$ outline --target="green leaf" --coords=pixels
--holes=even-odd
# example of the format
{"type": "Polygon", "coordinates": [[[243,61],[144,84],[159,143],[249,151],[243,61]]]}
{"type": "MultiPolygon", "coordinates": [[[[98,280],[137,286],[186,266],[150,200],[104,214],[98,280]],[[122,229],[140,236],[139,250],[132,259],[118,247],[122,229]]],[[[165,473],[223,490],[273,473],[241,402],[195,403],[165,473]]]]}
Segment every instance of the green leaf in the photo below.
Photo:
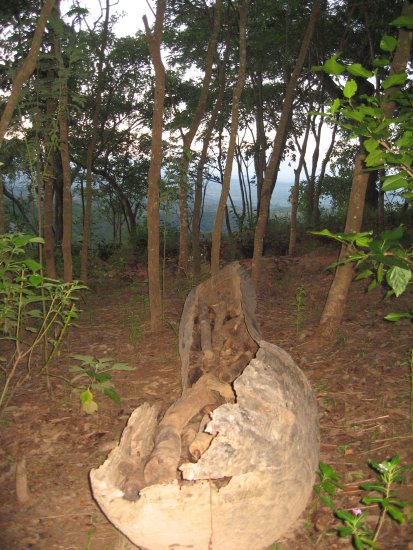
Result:
{"type": "Polygon", "coordinates": [[[339,54],[334,54],[330,59],[325,62],[323,66],[323,70],[329,74],[339,75],[342,74],[345,69],[344,65],[341,64],[337,62],[337,58],[339,54]]]}
{"type": "Polygon", "coordinates": [[[343,94],[346,98],[350,98],[354,96],[357,91],[358,86],[354,79],[350,79],[346,84],[343,90],[343,94]]]}
{"type": "Polygon", "coordinates": [[[395,19],[390,23],[391,26],[402,27],[404,27],[408,29],[413,30],[413,18],[412,16],[402,15],[395,19]]]}
{"type": "Polygon", "coordinates": [[[382,185],[382,191],[396,190],[402,188],[408,187],[408,182],[406,178],[408,174],[404,171],[401,172],[385,178],[382,185]]]}
{"type": "Polygon", "coordinates": [[[24,260],[24,264],[34,273],[38,271],[42,268],[42,265],[38,262],[32,259],[28,258],[24,260]]]}
{"type": "Polygon", "coordinates": [[[366,78],[370,78],[373,74],[372,72],[364,68],[361,64],[357,63],[356,63],[347,67],[347,71],[351,73],[352,75],[361,77],[366,78]]]}
{"type": "Polygon", "coordinates": [[[397,241],[401,239],[404,233],[404,229],[403,225],[401,225],[396,228],[382,232],[380,236],[383,241],[397,241]]]}
{"type": "Polygon", "coordinates": [[[400,86],[404,84],[406,82],[407,78],[407,74],[405,73],[399,73],[388,76],[381,84],[382,88],[386,90],[391,87],[396,86],[400,86]]]}
{"type": "Polygon", "coordinates": [[[364,279],[373,275],[373,273],[370,269],[366,269],[364,270],[356,276],[355,280],[360,280],[364,279]]]}
{"type": "Polygon", "coordinates": [[[404,517],[403,512],[393,506],[389,505],[388,504],[385,508],[387,512],[393,519],[399,523],[403,523],[405,522],[405,518],[404,517]]]}
{"type": "Polygon", "coordinates": [[[373,166],[375,167],[383,165],[384,162],[383,153],[381,149],[376,149],[367,155],[366,160],[365,158],[365,163],[367,167],[371,167],[373,166]]]}
{"type": "Polygon", "coordinates": [[[338,112],[340,108],[341,104],[341,100],[338,98],[336,98],[331,105],[330,108],[331,113],[334,114],[338,112]]]}
{"type": "Polygon", "coordinates": [[[390,52],[390,53],[394,51],[397,45],[398,40],[391,36],[387,35],[384,35],[380,43],[380,49],[383,51],[390,52]]]}
{"type": "Polygon", "coordinates": [[[93,400],[93,396],[92,392],[88,389],[87,389],[80,393],[80,399],[82,403],[82,405],[85,404],[91,403],[93,400]]]}
{"type": "Polygon", "coordinates": [[[89,414],[93,414],[98,410],[98,406],[96,402],[92,400],[92,401],[86,403],[82,403],[82,409],[85,413],[89,414]]]}
{"type": "Polygon", "coordinates": [[[71,357],[80,361],[86,364],[90,364],[94,362],[94,357],[90,355],[83,355],[75,354],[77,355],[72,355],[71,357]]]}
{"type": "Polygon", "coordinates": [[[116,363],[112,365],[112,370],[121,371],[132,371],[136,370],[135,367],[132,367],[125,363],[116,363]]]}
{"type": "Polygon", "coordinates": [[[32,286],[37,287],[41,285],[44,280],[43,276],[39,274],[34,274],[29,276],[29,281],[32,286]]]}
{"type": "Polygon", "coordinates": [[[363,144],[366,150],[370,153],[377,149],[378,145],[379,147],[379,143],[376,139],[372,138],[369,138],[363,142],[363,144]]]}
{"type": "Polygon", "coordinates": [[[333,501],[330,496],[325,495],[321,495],[320,498],[321,502],[329,508],[332,509],[334,509],[334,505],[333,501]]]}
{"type": "Polygon", "coordinates": [[[378,67],[385,67],[389,65],[390,65],[390,59],[386,58],[375,58],[373,62],[373,67],[377,68],[378,67]]]}
{"type": "Polygon", "coordinates": [[[413,311],[409,312],[402,312],[398,313],[394,312],[390,313],[384,317],[385,320],[393,322],[396,322],[403,318],[413,318],[413,311]]]}
{"type": "Polygon", "coordinates": [[[411,271],[408,269],[401,268],[397,266],[393,266],[386,274],[386,279],[389,285],[392,289],[397,297],[401,295],[405,291],[408,284],[411,279],[412,275],[411,271]]]}
{"type": "Polygon", "coordinates": [[[121,404],[121,400],[119,395],[114,388],[105,388],[103,392],[106,396],[113,400],[116,404],[120,406],[121,404]]]}
{"type": "Polygon", "coordinates": [[[100,383],[104,383],[106,381],[111,379],[112,378],[111,374],[107,373],[100,373],[92,371],[87,371],[87,373],[90,377],[91,378],[95,379],[96,381],[100,383]]]}

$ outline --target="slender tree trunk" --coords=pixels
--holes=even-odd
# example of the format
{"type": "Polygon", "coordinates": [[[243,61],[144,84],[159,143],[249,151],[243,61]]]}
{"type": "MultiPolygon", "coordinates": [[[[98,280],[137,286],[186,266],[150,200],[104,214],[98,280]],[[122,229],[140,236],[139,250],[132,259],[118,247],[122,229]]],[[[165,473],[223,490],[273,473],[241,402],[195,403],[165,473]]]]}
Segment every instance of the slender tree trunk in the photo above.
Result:
{"type": "Polygon", "coordinates": [[[299,194],[299,189],[300,177],[304,162],[306,153],[308,140],[311,124],[311,115],[309,115],[307,119],[307,123],[303,140],[303,143],[301,148],[299,162],[297,168],[294,170],[295,174],[295,179],[292,193],[291,208],[290,232],[289,247],[289,256],[295,256],[297,240],[297,218],[299,194]]]}
{"type": "Polygon", "coordinates": [[[110,7],[110,0],[106,0],[106,5],[105,18],[102,31],[102,39],[99,51],[99,56],[97,74],[96,97],[95,107],[92,121],[91,134],[90,140],[87,151],[86,164],[86,196],[85,209],[83,223],[83,233],[80,277],[86,284],[88,276],[88,251],[90,238],[90,234],[92,211],[92,175],[93,161],[96,145],[98,128],[102,102],[104,67],[105,50],[107,45],[110,7]]]}
{"type": "MultiPolygon", "coordinates": [[[[328,348],[334,345],[337,331],[341,323],[354,270],[353,264],[338,265],[316,333],[307,345],[308,349],[317,350],[328,348]]],[[[362,222],[365,197],[369,176],[369,172],[363,171],[363,161],[364,157],[361,153],[357,156],[353,175],[353,179],[350,197],[345,230],[346,233],[355,233],[360,231],[362,222]]],[[[409,61],[413,33],[404,29],[400,29],[398,43],[390,72],[392,74],[404,72],[409,61]]],[[[395,105],[389,98],[384,108],[386,118],[393,118],[395,105]]],[[[413,4],[407,1],[403,7],[402,14],[413,16],[413,4]]],[[[347,248],[343,245],[340,255],[340,259],[346,258],[347,248]]],[[[396,89],[386,89],[385,94],[385,99],[389,97],[396,89]]]]}
{"type": "Polygon", "coordinates": [[[256,227],[254,239],[254,249],[252,265],[252,279],[255,287],[258,287],[262,261],[264,237],[268,221],[271,196],[274,184],[281,160],[286,138],[286,134],[291,112],[294,95],[297,84],[319,15],[320,7],[320,0],[314,0],[309,21],[295,66],[288,83],[282,109],[281,116],[269,161],[262,186],[260,206],[256,227]]]}
{"type": "Polygon", "coordinates": [[[229,32],[227,38],[227,44],[223,60],[219,65],[218,84],[219,88],[217,97],[208,122],[204,136],[202,149],[197,169],[194,204],[192,223],[192,236],[193,274],[194,278],[198,279],[201,273],[200,229],[203,193],[203,173],[207,157],[208,149],[219,112],[221,108],[225,90],[225,70],[227,65],[229,54],[229,32]]]}
{"type": "Polygon", "coordinates": [[[35,68],[38,54],[42,41],[43,33],[49,17],[54,5],[55,0],[45,0],[39,16],[29,52],[26,57],[21,66],[17,72],[12,85],[11,93],[8,99],[0,120],[0,148],[4,138],[5,134],[11,120],[20,95],[21,90],[24,84],[31,76],[35,68]]]}
{"type": "Polygon", "coordinates": [[[315,126],[315,117],[312,121],[312,131],[315,142],[312,158],[312,168],[307,190],[307,219],[309,227],[310,228],[314,227],[315,214],[316,208],[316,200],[315,196],[316,190],[316,175],[320,152],[320,148],[321,134],[324,120],[321,116],[318,127],[315,126]]]}
{"type": "Polygon", "coordinates": [[[55,165],[55,152],[56,154],[55,142],[51,137],[53,133],[53,122],[57,117],[57,101],[52,92],[53,85],[56,81],[57,76],[56,69],[56,54],[55,50],[56,40],[54,34],[53,29],[49,28],[50,37],[51,65],[47,73],[50,93],[46,103],[46,118],[45,133],[43,137],[45,145],[45,153],[46,157],[45,162],[44,205],[43,207],[44,211],[44,237],[45,243],[44,248],[45,256],[46,272],[50,278],[56,279],[57,275],[54,250],[55,242],[53,228],[53,193],[55,182],[55,176],[56,172],[55,165]]]}
{"type": "Polygon", "coordinates": [[[267,142],[265,133],[264,120],[263,95],[262,92],[262,75],[260,71],[259,73],[250,75],[253,86],[255,105],[256,138],[254,157],[257,187],[257,212],[260,206],[261,192],[265,172],[266,162],[266,152],[267,142]]]}
{"type": "Polygon", "coordinates": [[[155,331],[160,329],[162,321],[162,308],[160,278],[160,263],[159,208],[159,182],[161,173],[163,117],[165,90],[165,71],[160,52],[166,6],[166,0],[158,0],[156,6],[156,16],[154,30],[150,30],[145,15],[144,20],[147,41],[155,73],[155,92],[152,125],[152,132],[151,153],[148,183],[147,214],[148,234],[148,269],[151,330],[155,331]]]}
{"type": "Polygon", "coordinates": [[[230,182],[238,129],[239,113],[239,105],[241,96],[245,83],[246,61],[246,26],[249,0],[244,0],[243,4],[239,7],[239,70],[238,79],[235,87],[233,93],[231,115],[231,124],[228,149],[222,188],[215,220],[214,228],[212,236],[211,263],[211,274],[216,275],[219,269],[222,223],[230,187],[230,182]]]}
{"type": "MultiPolygon", "coordinates": [[[[315,350],[334,344],[336,332],[341,323],[343,317],[349,289],[353,277],[354,267],[352,264],[345,264],[338,267],[326,301],[318,329],[315,336],[308,347],[315,350]]],[[[365,197],[368,182],[369,172],[364,171],[364,155],[359,153],[356,158],[353,174],[353,178],[346,223],[345,228],[345,233],[356,233],[360,231],[362,222],[365,197]]],[[[340,255],[340,260],[344,258],[347,254],[347,247],[343,246],[340,255]]]]}
{"type": "MultiPolygon", "coordinates": [[[[68,69],[64,66],[59,39],[55,35],[55,54],[57,58],[59,66],[61,83],[60,90],[60,98],[58,112],[58,118],[60,145],[60,153],[62,166],[63,184],[63,233],[61,246],[63,258],[63,277],[66,282],[73,281],[73,274],[72,253],[71,249],[72,241],[72,214],[71,175],[69,147],[69,134],[68,121],[69,117],[68,108],[68,69]]],[[[60,17],[60,0],[56,1],[56,12],[60,17]]]]}
{"type": "Polygon", "coordinates": [[[336,136],[337,128],[337,124],[334,124],[333,130],[329,147],[324,157],[319,175],[317,181],[315,192],[315,202],[314,206],[315,212],[315,227],[318,228],[320,220],[320,199],[322,190],[323,182],[325,175],[326,169],[329,162],[334,148],[336,136]]]}
{"type": "Polygon", "coordinates": [[[216,0],[214,11],[214,17],[212,33],[208,44],[208,48],[205,63],[205,71],[202,86],[195,113],[189,130],[185,135],[183,141],[183,153],[181,158],[180,167],[179,202],[180,218],[179,266],[179,268],[186,274],[188,270],[189,248],[188,221],[188,207],[187,203],[188,183],[188,173],[190,158],[190,149],[205,110],[212,73],[213,63],[220,28],[222,0],[216,0]]]}

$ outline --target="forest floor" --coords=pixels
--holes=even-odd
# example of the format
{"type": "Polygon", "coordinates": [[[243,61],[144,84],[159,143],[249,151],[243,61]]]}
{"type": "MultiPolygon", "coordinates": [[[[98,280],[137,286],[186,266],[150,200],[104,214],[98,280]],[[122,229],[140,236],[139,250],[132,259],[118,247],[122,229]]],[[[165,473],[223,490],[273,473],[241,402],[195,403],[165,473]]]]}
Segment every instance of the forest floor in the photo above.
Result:
{"type": "MultiPolygon", "coordinates": [[[[53,382],[53,397],[48,394],[42,381],[33,380],[18,391],[0,421],[0,514],[0,548],[7,550],[45,549],[84,550],[135,549],[109,522],[92,499],[88,478],[89,470],[101,465],[110,449],[115,446],[131,412],[143,402],[156,403],[164,410],[180,395],[180,363],[178,353],[177,330],[188,284],[170,273],[165,311],[167,323],[160,334],[149,333],[146,274],[143,269],[121,278],[110,271],[104,281],[93,285],[85,296],[78,328],[72,328],[53,373],[67,376],[72,354],[92,355],[98,358],[109,356],[135,367],[134,372],[117,372],[114,377],[115,386],[122,398],[121,408],[105,397],[98,397],[99,411],[91,416],[80,411],[78,398],[60,380],[53,382]],[[15,465],[25,459],[30,499],[26,505],[17,502],[15,465]]],[[[309,379],[317,396],[321,429],[321,461],[330,465],[341,474],[343,487],[334,499],[337,508],[347,510],[359,507],[363,494],[358,485],[376,479],[368,460],[378,462],[400,454],[400,464],[413,464],[413,436],[410,414],[411,388],[409,350],[413,348],[412,324],[407,319],[396,324],[382,320],[386,313],[410,308],[411,295],[406,294],[397,300],[384,300],[381,288],[366,294],[366,282],[353,282],[337,344],[333,351],[316,354],[304,351],[306,341],[317,325],[332,276],[325,268],[335,259],[332,255],[312,255],[295,258],[266,258],[262,285],[259,290],[257,316],[264,339],[281,347],[290,353],[309,379]],[[297,316],[296,297],[299,286],[304,290],[303,309],[297,316]]],[[[291,533],[271,548],[284,550],[352,548],[348,539],[339,539],[333,532],[341,524],[331,510],[312,501],[291,533]]],[[[386,518],[379,539],[380,548],[398,550],[413,548],[413,523],[400,525],[386,518]]],[[[411,470],[397,489],[399,498],[413,502],[413,474],[411,470]]],[[[374,529],[380,512],[374,504],[369,508],[368,525],[374,529]]]]}

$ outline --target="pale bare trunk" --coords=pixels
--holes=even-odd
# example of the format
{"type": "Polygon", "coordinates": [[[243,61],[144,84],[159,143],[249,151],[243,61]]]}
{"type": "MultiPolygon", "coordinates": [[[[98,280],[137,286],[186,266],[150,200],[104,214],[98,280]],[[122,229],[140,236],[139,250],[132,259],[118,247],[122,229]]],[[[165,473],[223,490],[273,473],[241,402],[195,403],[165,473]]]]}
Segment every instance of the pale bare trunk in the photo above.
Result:
{"type": "Polygon", "coordinates": [[[252,279],[255,287],[258,287],[261,270],[261,265],[263,250],[264,237],[268,220],[271,196],[284,149],[288,124],[290,118],[294,94],[297,84],[314,31],[319,15],[320,0],[314,0],[309,22],[304,36],[296,63],[287,86],[285,98],[283,104],[280,121],[274,141],[272,151],[262,186],[260,205],[254,239],[254,249],[252,265],[252,279]]]}
{"type": "Polygon", "coordinates": [[[235,150],[238,127],[239,115],[239,105],[241,96],[245,83],[246,61],[246,25],[249,0],[244,0],[244,3],[239,8],[239,72],[237,82],[233,92],[231,115],[231,126],[223,183],[212,236],[211,263],[211,274],[216,276],[220,267],[220,254],[222,223],[230,187],[230,181],[235,150]]]}

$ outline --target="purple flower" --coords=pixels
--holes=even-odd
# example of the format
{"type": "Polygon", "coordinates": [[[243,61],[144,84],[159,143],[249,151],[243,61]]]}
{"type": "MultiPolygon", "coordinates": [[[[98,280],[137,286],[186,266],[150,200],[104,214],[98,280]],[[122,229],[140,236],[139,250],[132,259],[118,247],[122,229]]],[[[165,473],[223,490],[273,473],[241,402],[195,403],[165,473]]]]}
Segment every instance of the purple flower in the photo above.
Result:
{"type": "Polygon", "coordinates": [[[355,508],[351,509],[351,511],[354,516],[358,516],[362,514],[362,510],[358,508],[355,508]]]}

